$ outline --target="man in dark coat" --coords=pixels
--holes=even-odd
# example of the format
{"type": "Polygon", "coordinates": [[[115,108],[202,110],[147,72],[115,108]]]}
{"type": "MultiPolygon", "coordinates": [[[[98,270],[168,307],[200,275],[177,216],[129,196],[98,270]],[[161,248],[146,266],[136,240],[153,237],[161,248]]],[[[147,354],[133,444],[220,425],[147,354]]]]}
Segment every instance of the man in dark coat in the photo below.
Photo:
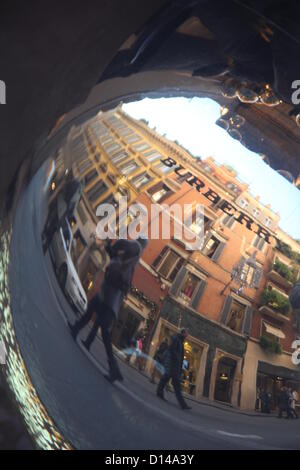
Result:
{"type": "Polygon", "coordinates": [[[164,389],[170,379],[172,379],[172,382],[176,397],[181,408],[184,409],[191,409],[186,403],[183,397],[181,392],[180,381],[184,356],[184,341],[188,334],[186,329],[182,329],[180,332],[172,336],[171,340],[170,345],[165,355],[164,362],[165,372],[160,381],[156,393],[158,397],[164,400],[164,389]]]}
{"type": "Polygon", "coordinates": [[[111,338],[111,332],[117,317],[124,298],[128,292],[134,272],[142,252],[148,243],[147,239],[140,238],[137,240],[129,240],[121,239],[117,241],[112,246],[109,241],[106,246],[106,250],[110,257],[110,262],[106,269],[106,272],[112,272],[113,268],[116,267],[124,284],[124,288],[113,283],[105,274],[100,287],[100,292],[95,295],[89,302],[86,313],[73,325],[69,324],[73,338],[75,339],[81,329],[88,324],[91,319],[94,312],[96,313],[96,318],[92,328],[86,340],[82,342],[88,351],[96,335],[100,326],[109,366],[109,375],[105,377],[112,382],[116,380],[123,380],[119,367],[113,353],[111,338]]]}
{"type": "Polygon", "coordinates": [[[282,418],[282,412],[285,411],[287,415],[286,418],[287,419],[291,418],[292,417],[291,414],[289,407],[289,395],[288,390],[286,386],[283,386],[281,389],[280,393],[279,402],[279,411],[278,418],[282,418]]]}

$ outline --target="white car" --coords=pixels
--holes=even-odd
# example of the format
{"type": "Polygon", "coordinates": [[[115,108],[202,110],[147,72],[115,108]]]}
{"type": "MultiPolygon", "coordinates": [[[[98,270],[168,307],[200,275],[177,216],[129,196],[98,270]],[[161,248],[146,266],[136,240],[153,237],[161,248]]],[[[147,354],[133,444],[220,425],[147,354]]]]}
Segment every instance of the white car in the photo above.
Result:
{"type": "Polygon", "coordinates": [[[69,223],[67,219],[65,219],[64,224],[54,234],[50,247],[50,252],[52,260],[54,264],[59,283],[65,294],[80,313],[85,313],[87,306],[87,297],[80,280],[73,262],[71,252],[72,254],[73,236],[72,231],[69,223]]]}

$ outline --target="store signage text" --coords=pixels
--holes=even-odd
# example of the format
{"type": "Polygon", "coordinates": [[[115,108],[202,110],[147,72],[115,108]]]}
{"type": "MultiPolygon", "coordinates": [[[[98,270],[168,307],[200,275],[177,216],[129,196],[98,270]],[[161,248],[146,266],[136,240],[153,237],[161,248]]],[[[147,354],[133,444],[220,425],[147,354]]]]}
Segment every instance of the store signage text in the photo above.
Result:
{"type": "Polygon", "coordinates": [[[270,243],[270,236],[269,232],[259,225],[249,216],[238,210],[226,200],[222,200],[220,196],[212,189],[207,187],[205,183],[201,179],[185,169],[182,165],[177,163],[173,158],[169,157],[161,160],[163,164],[170,168],[176,167],[174,170],[177,175],[184,177],[185,181],[214,204],[218,203],[218,207],[225,213],[234,217],[237,222],[246,226],[250,230],[255,233],[261,238],[263,238],[268,243],[270,243]]]}

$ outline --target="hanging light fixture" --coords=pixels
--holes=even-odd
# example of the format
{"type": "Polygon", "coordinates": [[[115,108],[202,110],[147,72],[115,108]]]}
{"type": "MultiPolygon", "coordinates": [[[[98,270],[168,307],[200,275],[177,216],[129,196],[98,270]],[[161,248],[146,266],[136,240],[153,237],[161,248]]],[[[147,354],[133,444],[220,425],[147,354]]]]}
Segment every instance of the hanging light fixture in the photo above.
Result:
{"type": "Polygon", "coordinates": [[[230,119],[231,124],[234,126],[239,127],[245,124],[245,118],[242,116],[238,114],[233,114],[230,119]]]}
{"type": "Polygon", "coordinates": [[[278,173],[286,179],[293,184],[295,183],[295,181],[293,175],[289,172],[285,170],[277,170],[277,174],[278,173]]]}
{"type": "Polygon", "coordinates": [[[242,85],[238,88],[237,92],[237,96],[241,102],[250,104],[255,103],[259,100],[259,96],[250,86],[246,85],[242,85]]]}
{"type": "Polygon", "coordinates": [[[242,294],[244,287],[258,288],[261,280],[262,272],[261,268],[257,264],[256,259],[257,251],[254,251],[249,258],[241,257],[239,261],[234,266],[231,273],[231,279],[227,285],[226,284],[221,293],[223,294],[230,283],[234,281],[239,286],[237,290],[237,294],[242,294]]]}
{"type": "Polygon", "coordinates": [[[232,137],[240,142],[242,141],[242,136],[240,132],[236,129],[232,128],[233,129],[229,129],[228,132],[230,135],[232,137]]]}
{"type": "Polygon", "coordinates": [[[239,84],[239,82],[233,78],[227,78],[223,83],[221,87],[221,92],[224,97],[228,98],[232,98],[236,97],[237,91],[239,84]]]}
{"type": "Polygon", "coordinates": [[[230,129],[229,128],[229,122],[226,120],[222,118],[219,118],[216,122],[216,124],[220,126],[222,128],[226,130],[230,129]]]}
{"type": "Polygon", "coordinates": [[[276,106],[280,104],[280,100],[279,99],[271,89],[267,89],[259,96],[261,103],[271,107],[276,106]]]}

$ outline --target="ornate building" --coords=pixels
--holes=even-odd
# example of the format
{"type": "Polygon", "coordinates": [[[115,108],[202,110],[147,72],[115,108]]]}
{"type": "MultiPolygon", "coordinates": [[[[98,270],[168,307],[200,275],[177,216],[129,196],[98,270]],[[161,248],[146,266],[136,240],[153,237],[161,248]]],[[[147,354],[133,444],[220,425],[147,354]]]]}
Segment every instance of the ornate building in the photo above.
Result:
{"type": "MultiPolygon", "coordinates": [[[[139,328],[146,331],[146,350],[152,357],[163,337],[168,337],[182,327],[188,328],[190,335],[185,344],[185,357],[190,369],[182,377],[184,391],[198,397],[204,396],[247,409],[255,408],[258,387],[272,392],[274,407],[279,387],[283,380],[296,388],[300,388],[300,370],[291,362],[291,345],[297,334],[295,316],[290,310],[288,299],[289,290],[298,277],[300,245],[277,227],[281,216],[251,195],[246,184],[240,181],[234,169],[224,165],[217,165],[212,157],[205,160],[196,159],[180,146],[168,140],[149,128],[146,122],[138,121],[125,114],[119,106],[114,110],[99,114],[79,128],[73,128],[66,145],[67,150],[71,155],[76,176],[85,177],[86,185],[83,199],[75,216],[73,227],[78,243],[77,255],[79,272],[86,288],[97,288],[101,279],[97,273],[104,268],[106,260],[101,247],[91,236],[100,218],[96,216],[97,208],[107,201],[117,208],[120,197],[126,196],[129,202],[128,223],[134,218],[129,206],[134,202],[147,208],[150,215],[152,204],[168,206],[190,204],[194,212],[196,204],[203,204],[204,215],[201,227],[193,219],[189,228],[196,233],[205,232],[202,249],[193,250],[187,240],[176,236],[174,215],[170,211],[171,231],[168,238],[151,239],[134,276],[132,289],[124,304],[113,334],[115,346],[123,348],[139,328]]],[[[151,230],[153,220],[149,216],[147,229],[151,230]]],[[[150,362],[145,369],[151,373],[150,362]]],[[[161,223],[163,215],[161,211],[158,216],[161,223]]]]}

